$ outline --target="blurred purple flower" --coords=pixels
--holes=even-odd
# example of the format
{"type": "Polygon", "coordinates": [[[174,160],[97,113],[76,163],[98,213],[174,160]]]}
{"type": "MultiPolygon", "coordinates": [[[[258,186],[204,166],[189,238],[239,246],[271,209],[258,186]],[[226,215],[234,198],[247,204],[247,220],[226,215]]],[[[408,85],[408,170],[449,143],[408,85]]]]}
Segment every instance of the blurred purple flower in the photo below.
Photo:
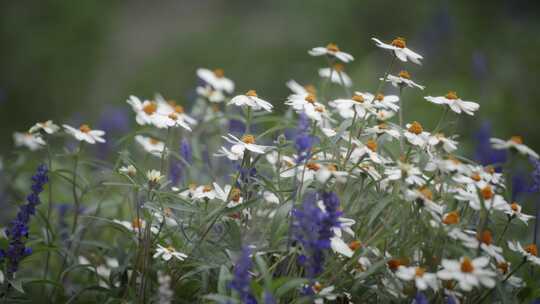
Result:
{"type": "Polygon", "coordinates": [[[232,133],[239,134],[243,134],[245,133],[246,127],[244,123],[242,121],[234,119],[230,119],[229,122],[229,132],[232,133]]]}
{"type": "Polygon", "coordinates": [[[533,170],[531,174],[532,182],[531,186],[529,190],[531,192],[540,192],[540,160],[530,157],[529,159],[534,169],[533,170]]]}
{"type": "Polygon", "coordinates": [[[429,302],[426,296],[421,292],[417,292],[415,296],[414,301],[413,303],[418,304],[429,304],[429,302]]]}
{"type": "Polygon", "coordinates": [[[110,153],[112,148],[112,144],[111,137],[120,135],[128,132],[130,128],[130,122],[127,109],[123,107],[115,107],[109,106],[103,111],[99,121],[97,125],[97,129],[103,130],[106,132],[106,136],[107,142],[101,145],[98,145],[97,149],[98,157],[102,159],[106,158],[110,153]]]}
{"type": "Polygon", "coordinates": [[[250,304],[256,304],[257,302],[250,290],[250,286],[251,278],[249,273],[252,266],[252,260],[250,256],[251,251],[247,245],[242,250],[241,256],[239,257],[234,266],[234,270],[233,279],[229,286],[238,293],[241,303],[250,304]]]}

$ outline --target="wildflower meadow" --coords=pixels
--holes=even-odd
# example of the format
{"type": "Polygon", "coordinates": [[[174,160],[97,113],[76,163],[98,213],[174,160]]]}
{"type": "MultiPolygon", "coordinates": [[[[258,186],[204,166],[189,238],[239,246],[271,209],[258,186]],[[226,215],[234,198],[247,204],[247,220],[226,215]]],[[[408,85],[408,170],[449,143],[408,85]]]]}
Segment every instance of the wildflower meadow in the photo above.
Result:
{"type": "MultiPolygon", "coordinates": [[[[198,68],[195,77],[197,100],[190,106],[163,96],[127,96],[125,105],[137,127],[108,134],[90,121],[79,125],[44,118],[26,131],[13,133],[14,151],[3,156],[0,177],[5,188],[1,199],[9,203],[0,244],[0,303],[424,303],[531,303],[540,297],[540,267],[536,195],[540,190],[540,156],[519,136],[486,138],[481,157],[492,161],[478,163],[462,153],[455,125],[474,118],[482,108],[473,96],[461,96],[449,82],[447,91],[433,91],[421,76],[422,52],[404,38],[382,37],[361,43],[385,55],[387,66],[380,66],[369,82],[354,81],[347,73],[347,66],[356,58],[332,43],[310,49],[305,56],[312,56],[315,84],[292,80],[285,83],[291,94],[284,100],[269,100],[256,88],[238,92],[236,84],[223,69],[198,68]],[[425,95],[422,106],[440,109],[437,125],[425,125],[422,118],[408,115],[408,92],[415,90],[425,95]],[[527,168],[526,181],[515,179],[515,167],[527,168]],[[516,194],[527,191],[527,200],[516,194]],[[99,156],[107,148],[109,157],[99,156]],[[409,73],[412,65],[419,72],[409,73]]],[[[257,77],[257,69],[248,72],[257,77]]]]}

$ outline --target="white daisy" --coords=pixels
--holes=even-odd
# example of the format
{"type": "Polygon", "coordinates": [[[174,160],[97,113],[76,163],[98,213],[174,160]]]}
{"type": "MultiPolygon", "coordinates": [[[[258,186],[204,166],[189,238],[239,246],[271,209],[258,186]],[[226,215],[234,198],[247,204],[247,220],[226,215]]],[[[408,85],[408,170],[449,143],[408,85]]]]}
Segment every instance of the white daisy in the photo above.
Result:
{"type": "MultiPolygon", "coordinates": [[[[134,218],[131,222],[114,219],[113,218],[113,222],[123,227],[132,232],[139,232],[139,230],[144,230],[146,227],[146,222],[143,220],[139,218],[134,218]]],[[[153,234],[157,234],[159,232],[159,228],[155,226],[152,226],[150,230],[153,234]]]]}
{"type": "Polygon", "coordinates": [[[344,72],[344,67],[342,64],[336,63],[338,64],[334,64],[332,68],[325,68],[319,69],[319,76],[323,78],[329,78],[331,82],[349,87],[352,85],[352,81],[350,77],[344,72]]]}
{"type": "Polygon", "coordinates": [[[477,103],[469,101],[464,101],[457,96],[456,92],[450,91],[444,96],[435,97],[429,96],[423,97],[427,100],[433,103],[438,104],[445,104],[449,106],[452,111],[459,114],[462,112],[472,116],[481,106],[477,103]]]}
{"type": "Polygon", "coordinates": [[[157,95],[156,100],[158,104],[158,114],[168,117],[167,125],[171,127],[180,126],[189,131],[191,131],[191,126],[197,125],[197,121],[193,118],[185,113],[183,106],[179,105],[174,101],[166,101],[161,95],[157,95]]]}
{"type": "Polygon", "coordinates": [[[73,136],[79,141],[84,141],[91,144],[95,144],[97,142],[104,143],[106,142],[104,138],[105,132],[101,130],[92,130],[87,124],[83,124],[77,129],[65,124],[63,126],[67,133],[73,136]]]}
{"type": "Polygon", "coordinates": [[[404,87],[406,86],[412,88],[416,88],[414,87],[421,89],[422,91],[425,87],[418,84],[411,80],[411,78],[410,74],[406,71],[403,70],[399,72],[398,76],[390,75],[389,74],[385,80],[385,81],[389,82],[395,87],[404,87]]]}
{"type": "Polygon", "coordinates": [[[156,258],[160,257],[165,261],[169,261],[173,257],[181,261],[184,261],[187,257],[187,255],[183,253],[176,251],[172,246],[164,247],[159,244],[157,244],[157,246],[156,251],[152,258],[156,258]]]}
{"type": "Polygon", "coordinates": [[[326,47],[316,47],[308,51],[309,55],[314,56],[319,56],[326,55],[334,57],[345,63],[346,63],[350,62],[354,60],[353,56],[347,53],[340,51],[340,50],[337,45],[333,43],[329,43],[326,47]]]}
{"type": "Polygon", "coordinates": [[[133,110],[136,114],[136,122],[140,125],[153,125],[158,128],[167,128],[174,125],[170,118],[163,114],[158,112],[158,103],[154,101],[150,101],[146,100],[143,103],[138,97],[131,95],[127,101],[127,103],[131,105],[133,110]]]}
{"type": "Polygon", "coordinates": [[[478,247],[492,257],[498,262],[504,262],[505,260],[503,256],[502,257],[503,250],[502,248],[493,244],[493,239],[491,231],[485,229],[482,233],[478,233],[474,231],[466,230],[465,233],[457,234],[458,238],[462,241],[465,247],[473,249],[477,249],[478,247]]]}
{"type": "Polygon", "coordinates": [[[316,90],[314,86],[312,85],[307,85],[303,86],[294,80],[290,79],[286,84],[287,87],[295,94],[311,94],[316,95],[316,90]]]}
{"type": "Polygon", "coordinates": [[[453,151],[457,150],[457,141],[447,137],[442,133],[436,133],[436,134],[429,136],[428,141],[427,139],[427,144],[432,147],[442,146],[443,150],[449,153],[453,152],[453,151]]]}
{"type": "Polygon", "coordinates": [[[203,68],[199,68],[196,72],[198,77],[210,85],[216,90],[225,92],[229,94],[232,94],[234,90],[234,82],[224,76],[224,71],[221,69],[216,69],[212,71],[208,69],[203,68]]]}
{"type": "Polygon", "coordinates": [[[152,169],[152,170],[147,171],[146,176],[150,184],[155,185],[159,184],[159,183],[164,177],[161,173],[160,171],[152,169]]]}
{"type": "Polygon", "coordinates": [[[535,217],[533,216],[522,213],[522,207],[516,202],[512,202],[509,209],[505,210],[505,213],[509,215],[512,218],[517,218],[526,224],[527,224],[528,220],[532,219],[535,217]]]}
{"type": "Polygon", "coordinates": [[[42,137],[38,134],[26,133],[14,132],[13,135],[13,139],[16,147],[24,146],[33,151],[43,148],[46,144],[42,137]]]}
{"type": "Polygon", "coordinates": [[[381,48],[390,50],[394,53],[397,58],[403,62],[407,62],[409,60],[417,64],[421,64],[420,60],[424,58],[406,47],[406,42],[404,38],[400,37],[395,39],[389,44],[385,43],[376,38],[371,39],[376,42],[377,46],[381,48]]]}
{"type": "Polygon", "coordinates": [[[232,104],[241,107],[246,106],[251,108],[254,110],[258,110],[263,109],[268,112],[272,112],[273,105],[270,103],[258,97],[258,96],[255,90],[249,90],[243,95],[238,95],[231,99],[228,104],[232,104]]]}
{"type": "Polygon", "coordinates": [[[207,86],[198,86],[196,89],[197,94],[205,98],[209,101],[213,103],[220,103],[224,101],[225,100],[225,96],[222,91],[218,90],[216,90],[209,85],[205,85],[207,86]]]}
{"type": "Polygon", "coordinates": [[[142,146],[145,151],[156,157],[161,157],[163,152],[163,149],[165,149],[165,145],[163,142],[156,139],[152,137],[149,137],[140,135],[136,135],[135,137],[135,141],[142,146]]]}
{"type": "Polygon", "coordinates": [[[470,184],[466,186],[466,189],[459,188],[455,197],[458,200],[464,201],[468,201],[471,208],[475,210],[482,210],[482,201],[485,208],[489,211],[493,210],[506,211],[510,208],[509,204],[506,201],[501,195],[494,193],[492,185],[483,183],[478,187],[474,185],[470,184]]]}
{"type": "Polygon", "coordinates": [[[495,285],[494,277],[497,276],[495,272],[487,268],[489,261],[489,257],[482,256],[472,260],[467,257],[462,257],[459,261],[444,259],[442,261],[443,270],[438,271],[437,276],[443,280],[456,280],[460,289],[466,291],[470,291],[475,287],[484,286],[488,288],[493,288],[495,285]]]}
{"type": "Polygon", "coordinates": [[[48,134],[53,134],[57,132],[60,128],[58,125],[54,124],[52,120],[48,120],[44,122],[39,122],[30,128],[28,132],[31,133],[35,133],[41,131],[43,131],[48,134]]]}
{"type": "Polygon", "coordinates": [[[393,126],[383,122],[384,123],[379,123],[379,124],[372,127],[366,128],[364,132],[368,135],[375,135],[380,136],[386,134],[391,138],[398,139],[400,138],[400,132],[393,127],[393,126]]]}
{"type": "Polygon", "coordinates": [[[225,156],[232,160],[239,160],[243,159],[245,150],[247,150],[257,154],[263,154],[272,147],[259,145],[255,144],[255,138],[253,135],[247,134],[240,139],[229,133],[227,136],[222,136],[225,140],[232,144],[230,150],[222,146],[219,151],[214,156],[225,156]]]}
{"type": "Polygon", "coordinates": [[[129,166],[123,166],[119,168],[119,172],[122,174],[127,175],[131,177],[132,177],[136,176],[137,172],[136,168],[132,165],[127,165],[129,166]]]}
{"type": "Polygon", "coordinates": [[[515,252],[517,252],[524,256],[527,260],[528,261],[538,266],[540,266],[540,259],[538,256],[538,250],[536,245],[534,244],[530,244],[524,247],[523,247],[519,241],[509,241],[508,244],[509,249],[515,252]]]}
{"type": "Polygon", "coordinates": [[[369,99],[373,101],[373,105],[375,108],[387,110],[398,111],[400,107],[395,103],[398,103],[399,99],[399,97],[395,95],[389,95],[385,96],[385,95],[378,93],[380,94],[373,95],[369,93],[364,93],[369,99]]]}
{"type": "Polygon", "coordinates": [[[490,141],[494,149],[513,149],[517,150],[521,154],[531,156],[538,159],[540,155],[533,150],[527,146],[523,144],[523,138],[520,136],[513,136],[508,140],[504,140],[496,138],[491,138],[490,141]]]}
{"type": "Polygon", "coordinates": [[[308,118],[315,121],[320,122],[324,119],[327,120],[330,118],[326,110],[325,106],[317,101],[315,95],[310,93],[306,93],[302,94],[294,94],[289,96],[285,104],[290,106],[298,113],[305,113],[308,118]]]}
{"type": "Polygon", "coordinates": [[[410,163],[398,162],[398,165],[395,167],[390,167],[386,168],[384,172],[388,180],[399,180],[403,178],[406,183],[410,185],[414,185],[423,186],[426,182],[423,174],[421,170],[410,163]]]}
{"type": "MultiPolygon", "coordinates": [[[[353,138],[352,143],[355,146],[350,155],[351,162],[355,163],[362,159],[366,154],[370,160],[374,163],[381,164],[388,162],[388,160],[377,152],[378,148],[378,144],[375,140],[371,139],[367,140],[365,144],[358,140],[353,138]]],[[[342,151],[346,154],[347,150],[345,147],[342,147],[342,151]]],[[[346,155],[343,156],[346,157],[346,155]]]]}
{"type": "Polygon", "coordinates": [[[344,118],[353,118],[356,111],[357,118],[360,119],[368,116],[368,111],[374,107],[371,102],[373,97],[370,93],[369,95],[359,92],[355,92],[353,96],[349,99],[337,99],[329,102],[329,105],[337,109],[338,113],[344,118]]]}
{"type": "Polygon", "coordinates": [[[416,286],[420,290],[425,290],[429,288],[436,290],[439,288],[439,282],[436,274],[434,273],[427,272],[425,268],[412,266],[399,266],[395,274],[399,278],[405,281],[414,281],[416,286]]]}
{"type": "Polygon", "coordinates": [[[430,135],[430,133],[425,131],[420,123],[416,121],[406,125],[406,129],[404,133],[405,134],[403,134],[410,144],[423,148],[427,143],[429,139],[430,135]]]}
{"type": "Polygon", "coordinates": [[[333,293],[333,292],[335,288],[334,286],[323,287],[319,282],[315,282],[311,287],[314,293],[317,298],[315,299],[314,300],[314,304],[322,304],[326,301],[323,300],[333,301],[337,299],[337,295],[333,293]]]}

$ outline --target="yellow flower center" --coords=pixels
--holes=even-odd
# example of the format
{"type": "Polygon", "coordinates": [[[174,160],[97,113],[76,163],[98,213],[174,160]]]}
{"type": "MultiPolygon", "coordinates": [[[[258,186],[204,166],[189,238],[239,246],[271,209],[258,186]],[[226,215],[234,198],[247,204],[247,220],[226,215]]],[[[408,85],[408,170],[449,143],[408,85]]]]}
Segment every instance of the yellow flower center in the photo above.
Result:
{"type": "Polygon", "coordinates": [[[333,69],[338,72],[340,72],[344,70],[344,65],[339,63],[337,63],[333,65],[333,69]]]}
{"type": "Polygon", "coordinates": [[[494,174],[496,172],[494,167],[492,166],[486,166],[484,169],[484,171],[490,174],[494,174]]]}
{"type": "Polygon", "coordinates": [[[415,275],[418,277],[423,277],[424,273],[425,275],[426,270],[424,268],[420,267],[416,267],[415,271],[415,275]]]}
{"type": "Polygon", "coordinates": [[[447,225],[450,225],[459,223],[460,218],[458,213],[455,210],[444,215],[443,220],[442,222],[447,225]]]}
{"type": "Polygon", "coordinates": [[[132,228],[134,229],[138,228],[142,228],[142,220],[139,218],[134,218],[131,223],[132,228]]]}
{"type": "Polygon", "coordinates": [[[535,244],[531,244],[527,246],[524,249],[526,252],[534,256],[537,256],[538,254],[537,246],[535,244]]]}
{"type": "Polygon", "coordinates": [[[375,98],[376,101],[382,101],[384,99],[384,95],[380,93],[376,95],[375,98]]]}
{"type": "Polygon", "coordinates": [[[523,138],[520,136],[512,136],[510,140],[514,143],[517,144],[523,144],[523,138]]]}
{"type": "Polygon", "coordinates": [[[411,78],[410,74],[408,74],[410,73],[404,70],[403,70],[399,72],[398,76],[402,78],[409,79],[411,78]]]}
{"type": "Polygon", "coordinates": [[[169,246],[165,248],[168,252],[174,252],[175,250],[175,248],[171,246],[169,246]]]}
{"type": "Polygon", "coordinates": [[[419,122],[415,121],[409,126],[408,131],[417,135],[421,134],[423,132],[423,128],[421,124],[419,122]]]}
{"type": "Polygon", "coordinates": [[[404,48],[406,47],[406,43],[405,38],[400,37],[396,37],[391,43],[391,45],[400,48],[404,48]]]}
{"type": "Polygon", "coordinates": [[[326,47],[327,51],[335,53],[340,51],[340,50],[337,45],[333,43],[329,43],[326,47]]]}
{"type": "Polygon", "coordinates": [[[511,210],[515,212],[519,212],[519,204],[518,206],[517,202],[512,202],[511,205],[511,210]]]}
{"type": "Polygon", "coordinates": [[[89,125],[86,124],[82,124],[79,128],[80,131],[84,133],[88,133],[92,130],[91,129],[89,126],[89,125]]]}
{"type": "Polygon", "coordinates": [[[179,118],[178,117],[175,113],[170,113],[168,116],[169,118],[175,121],[179,118]]]}
{"type": "Polygon", "coordinates": [[[214,71],[213,72],[216,78],[223,78],[224,76],[224,70],[219,68],[218,69],[214,69],[214,71]]]}
{"type": "Polygon", "coordinates": [[[497,263],[497,266],[496,267],[504,274],[508,273],[509,268],[509,264],[506,262],[500,262],[502,263],[497,263]]]}
{"type": "Polygon", "coordinates": [[[444,96],[448,99],[453,100],[457,100],[458,98],[457,93],[454,91],[450,91],[444,96]]]}
{"type": "Polygon", "coordinates": [[[160,143],[157,139],[153,138],[150,138],[149,140],[150,144],[155,145],[159,144],[160,143]]]}
{"type": "Polygon", "coordinates": [[[311,94],[316,95],[316,90],[315,86],[311,85],[305,85],[304,88],[307,92],[311,94]]]}
{"type": "Polygon", "coordinates": [[[483,232],[478,235],[477,234],[477,239],[481,242],[487,245],[491,245],[493,240],[492,234],[491,231],[487,230],[484,230],[483,232]]]}
{"type": "Polygon", "coordinates": [[[203,188],[203,192],[209,192],[213,190],[213,187],[210,185],[205,185],[203,188]]]}
{"type": "Polygon", "coordinates": [[[361,95],[355,94],[352,96],[352,100],[359,103],[363,103],[365,100],[363,96],[361,95]]]}
{"type": "Polygon", "coordinates": [[[164,212],[163,210],[165,216],[168,217],[172,216],[172,209],[170,208],[164,208],[164,212]]]}
{"type": "Polygon", "coordinates": [[[367,148],[374,152],[376,152],[378,146],[377,142],[371,139],[369,140],[368,140],[366,144],[367,148]]]}
{"type": "Polygon", "coordinates": [[[252,97],[256,97],[258,96],[255,90],[249,90],[244,94],[247,96],[252,97]]]}
{"type": "Polygon", "coordinates": [[[316,100],[316,98],[314,94],[309,94],[305,97],[305,101],[310,102],[308,103],[314,104],[316,100]]]}
{"type": "Polygon", "coordinates": [[[255,138],[254,136],[250,134],[248,134],[244,135],[241,139],[241,141],[247,144],[254,144],[255,142],[255,138]]]}
{"type": "Polygon", "coordinates": [[[481,177],[479,173],[476,172],[471,175],[471,179],[477,182],[481,180],[481,177]]]}
{"type": "Polygon", "coordinates": [[[325,107],[321,105],[316,107],[315,106],[315,111],[318,112],[322,113],[325,112],[325,107]]]}
{"type": "Polygon", "coordinates": [[[174,108],[174,111],[177,113],[184,113],[184,107],[180,105],[176,105],[174,108]]]}
{"type": "Polygon", "coordinates": [[[461,271],[465,273],[469,273],[474,271],[474,267],[472,264],[471,260],[468,257],[464,257],[461,263],[461,268],[460,266],[461,271]]]}
{"type": "Polygon", "coordinates": [[[241,197],[241,192],[239,188],[233,188],[231,191],[231,200],[235,202],[239,202],[239,201],[241,197]]]}
{"type": "Polygon", "coordinates": [[[157,110],[157,104],[154,102],[150,102],[145,105],[144,104],[143,110],[147,115],[151,115],[155,113],[157,110]]]}
{"type": "Polygon", "coordinates": [[[312,287],[315,293],[319,293],[322,289],[323,287],[319,282],[315,282],[312,287]]]}
{"type": "Polygon", "coordinates": [[[355,240],[351,241],[348,245],[348,246],[351,250],[355,251],[360,248],[362,244],[361,243],[359,240],[355,240]]]}
{"type": "Polygon", "coordinates": [[[385,123],[380,123],[378,126],[379,129],[383,130],[388,129],[388,125],[385,123]]]}
{"type": "Polygon", "coordinates": [[[327,165],[326,167],[329,171],[333,172],[337,171],[337,169],[336,165],[332,164],[327,165]]]}
{"type": "Polygon", "coordinates": [[[492,198],[494,194],[492,189],[489,185],[481,189],[481,194],[484,200],[488,200],[492,198]]]}

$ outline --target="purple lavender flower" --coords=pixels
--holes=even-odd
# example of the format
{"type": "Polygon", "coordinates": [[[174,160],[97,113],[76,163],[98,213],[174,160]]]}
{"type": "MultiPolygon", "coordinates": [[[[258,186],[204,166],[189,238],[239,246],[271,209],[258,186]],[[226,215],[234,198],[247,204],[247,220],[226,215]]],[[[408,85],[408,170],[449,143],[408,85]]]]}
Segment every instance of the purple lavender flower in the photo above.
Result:
{"type": "Polygon", "coordinates": [[[242,121],[234,119],[230,119],[228,129],[229,129],[229,133],[238,134],[244,134],[246,129],[246,127],[244,123],[242,121]]]}
{"type": "Polygon", "coordinates": [[[191,145],[187,139],[182,139],[180,146],[180,154],[184,159],[187,162],[191,164],[193,162],[192,151],[191,145]]]}
{"type": "Polygon", "coordinates": [[[429,304],[429,302],[425,294],[421,293],[422,292],[417,292],[416,296],[415,294],[414,302],[412,303],[419,304],[429,304]]]}
{"type": "Polygon", "coordinates": [[[534,193],[535,192],[540,192],[540,160],[530,157],[529,160],[533,167],[534,168],[532,174],[531,172],[532,183],[530,188],[529,191],[534,193]]]}
{"type": "Polygon", "coordinates": [[[505,150],[497,150],[493,149],[490,142],[491,134],[491,127],[489,123],[484,122],[478,132],[475,135],[477,142],[475,153],[475,158],[481,165],[501,164],[505,162],[507,157],[505,150]]]}
{"type": "Polygon", "coordinates": [[[331,244],[330,238],[335,234],[332,229],[339,226],[339,217],[341,213],[339,210],[339,199],[335,193],[331,192],[325,192],[321,193],[307,193],[301,207],[293,210],[293,237],[302,247],[303,252],[298,261],[306,269],[306,277],[312,280],[322,272],[325,258],[325,250],[329,249],[331,244]],[[321,209],[316,202],[321,199],[325,210],[321,209]]]}
{"type": "Polygon", "coordinates": [[[252,266],[252,260],[250,256],[251,252],[247,246],[242,249],[242,253],[234,266],[234,276],[229,286],[238,293],[241,303],[250,304],[256,304],[257,302],[250,290],[250,282],[251,280],[249,272],[252,266]]]}
{"type": "Polygon", "coordinates": [[[31,188],[32,192],[27,197],[27,204],[20,206],[19,211],[16,217],[12,222],[8,230],[6,230],[6,234],[9,240],[9,244],[7,250],[1,249],[0,252],[0,257],[1,261],[7,260],[7,277],[11,279],[13,275],[18,269],[19,264],[21,260],[32,252],[31,248],[25,246],[25,242],[28,237],[30,217],[36,213],[36,206],[40,204],[39,194],[43,191],[43,187],[48,181],[48,167],[42,164],[43,165],[38,166],[36,174],[32,178],[32,184],[31,188]]]}
{"type": "Polygon", "coordinates": [[[305,113],[300,113],[295,137],[295,147],[297,151],[298,155],[298,161],[303,161],[308,157],[312,147],[317,138],[314,137],[309,134],[309,122],[308,118],[305,113]]]}

